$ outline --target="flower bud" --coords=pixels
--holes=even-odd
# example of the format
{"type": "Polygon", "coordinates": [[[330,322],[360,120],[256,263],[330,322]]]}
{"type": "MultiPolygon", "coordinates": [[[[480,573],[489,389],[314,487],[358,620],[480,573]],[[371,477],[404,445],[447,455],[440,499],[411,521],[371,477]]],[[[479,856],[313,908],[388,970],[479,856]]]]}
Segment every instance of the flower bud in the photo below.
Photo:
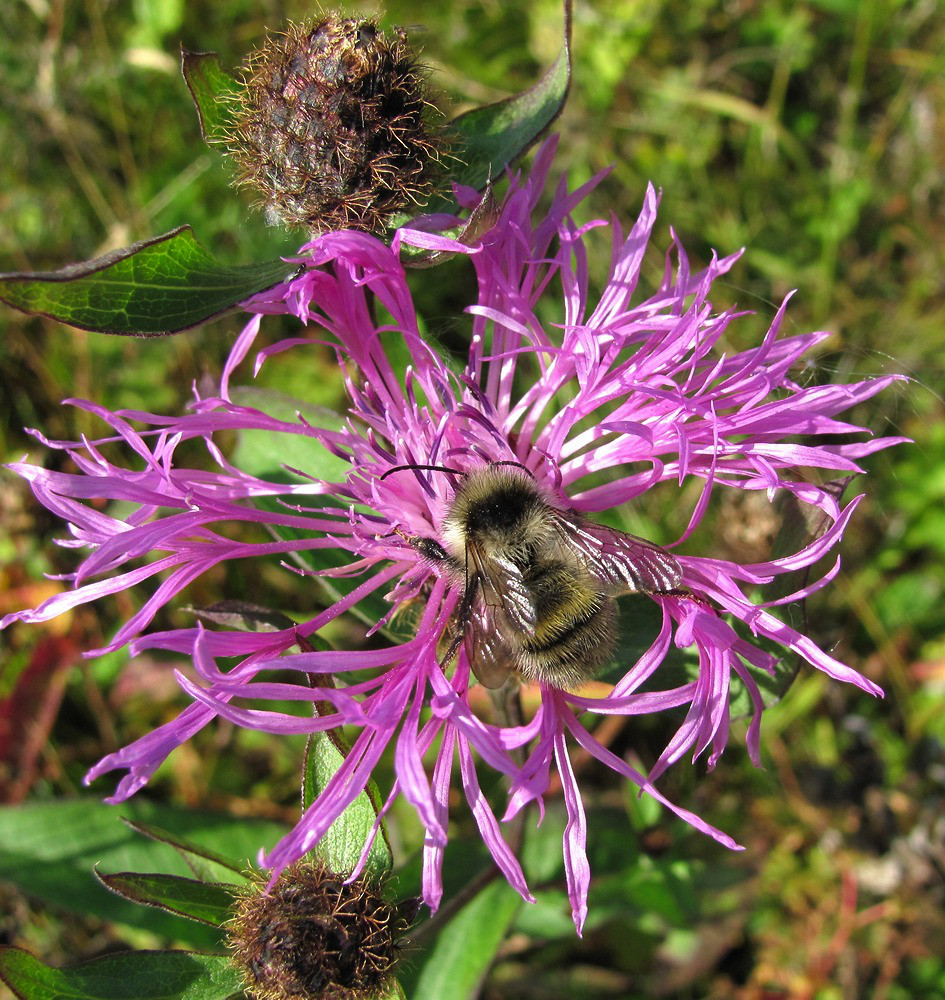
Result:
{"type": "Polygon", "coordinates": [[[424,203],[435,187],[442,141],[430,122],[434,110],[424,97],[424,76],[402,30],[396,27],[387,37],[372,20],[330,14],[305,24],[293,25],[249,56],[243,70],[244,93],[231,130],[229,149],[238,166],[237,183],[256,190],[269,224],[306,228],[311,234],[344,227],[380,233],[394,215],[424,203]]]}
{"type": "Polygon", "coordinates": [[[308,997],[353,1000],[374,996],[393,971],[399,952],[398,944],[415,913],[415,907],[390,905],[380,894],[378,884],[363,876],[346,885],[343,877],[317,865],[299,863],[284,870],[268,892],[262,882],[253,883],[239,902],[228,924],[229,945],[249,991],[256,1000],[303,1000],[308,997]]]}

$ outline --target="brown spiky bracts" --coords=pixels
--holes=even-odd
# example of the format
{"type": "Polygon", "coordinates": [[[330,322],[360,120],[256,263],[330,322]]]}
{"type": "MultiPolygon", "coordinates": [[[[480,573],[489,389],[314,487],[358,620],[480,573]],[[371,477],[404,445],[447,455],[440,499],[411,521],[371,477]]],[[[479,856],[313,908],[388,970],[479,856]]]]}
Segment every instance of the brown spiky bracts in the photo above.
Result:
{"type": "Polygon", "coordinates": [[[399,955],[398,944],[416,914],[415,901],[395,906],[383,899],[377,883],[363,876],[346,885],[343,876],[329,872],[324,866],[302,862],[285,869],[268,893],[263,880],[254,880],[237,903],[235,913],[226,925],[232,957],[242,974],[249,994],[257,1000],[301,1000],[308,997],[329,1000],[363,1000],[376,994],[392,974],[399,955]]]}
{"type": "Polygon", "coordinates": [[[328,14],[304,24],[293,25],[249,56],[243,69],[244,90],[240,107],[236,110],[228,146],[238,166],[237,183],[256,190],[269,224],[303,228],[313,234],[346,227],[381,233],[393,216],[423,204],[436,186],[443,131],[434,126],[436,111],[425,98],[425,78],[402,28],[385,35],[374,21],[328,14]]]}

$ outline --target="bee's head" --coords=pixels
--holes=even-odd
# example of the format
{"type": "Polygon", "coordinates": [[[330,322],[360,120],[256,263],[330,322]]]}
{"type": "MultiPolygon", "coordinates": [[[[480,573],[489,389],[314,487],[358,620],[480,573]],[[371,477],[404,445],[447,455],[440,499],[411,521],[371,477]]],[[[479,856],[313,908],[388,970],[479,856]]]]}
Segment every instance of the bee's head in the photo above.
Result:
{"type": "Polygon", "coordinates": [[[485,466],[468,473],[461,480],[442,526],[442,531],[448,547],[457,558],[461,557],[468,544],[475,544],[488,555],[514,559],[527,557],[527,553],[538,545],[547,531],[549,503],[528,471],[516,466],[495,464],[485,466]]]}

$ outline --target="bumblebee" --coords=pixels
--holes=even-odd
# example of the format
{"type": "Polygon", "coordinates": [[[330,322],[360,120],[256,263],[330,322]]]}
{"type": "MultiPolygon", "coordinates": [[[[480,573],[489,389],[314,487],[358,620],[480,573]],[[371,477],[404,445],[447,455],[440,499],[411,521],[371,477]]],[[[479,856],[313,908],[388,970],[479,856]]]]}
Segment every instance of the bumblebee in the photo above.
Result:
{"type": "Polygon", "coordinates": [[[573,688],[592,678],[611,656],[617,640],[616,596],[629,593],[664,594],[679,592],[683,576],[678,561],[665,550],[638,537],[591,522],[573,509],[558,505],[521,465],[498,462],[461,475],[439,532],[445,544],[430,538],[410,538],[411,543],[433,564],[443,566],[465,592],[457,613],[458,633],[446,657],[448,661],[463,642],[472,671],[484,686],[497,689],[512,675],[564,689],[573,688]]]}

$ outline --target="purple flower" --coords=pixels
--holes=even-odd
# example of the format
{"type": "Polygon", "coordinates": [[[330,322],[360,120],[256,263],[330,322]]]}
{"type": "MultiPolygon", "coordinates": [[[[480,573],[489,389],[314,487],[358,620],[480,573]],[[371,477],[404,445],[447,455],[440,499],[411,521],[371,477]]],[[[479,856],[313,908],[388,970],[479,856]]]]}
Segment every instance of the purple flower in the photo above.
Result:
{"type": "MultiPolygon", "coordinates": [[[[245,304],[254,315],[233,347],[216,396],[196,399],[185,416],[165,417],[71,402],[94,413],[112,430],[102,441],[43,442],[70,455],[78,472],[52,472],[27,464],[12,466],[71,528],[70,546],[87,551],[66,592],[5,620],[39,621],[138,583],[149,583],[152,595],[102,650],[158,648],[191,655],[199,681],[178,677],[191,702],[176,719],[96,764],[87,781],[115,768],[125,772],[111,801],[121,801],[141,788],[171,751],[216,717],[269,733],[308,733],[344,724],[360,731],[341,770],[264,862],[279,871],[311,848],[364,786],[385,750],[393,746],[395,779],[383,811],[400,794],[413,804],[425,828],[423,895],[430,907],[439,905],[451,766],[458,757],[461,785],[484,840],[507,880],[530,900],[522,869],[480,787],[476,769],[483,764],[508,776],[507,820],[534,801],[541,811],[553,765],[560,776],[568,819],[562,846],[575,924],[583,927],[589,878],[585,814],[568,751],[575,743],[720,843],[736,849],[733,839],[662,796],[652,784],[673,762],[707,753],[711,769],[727,744],[731,684],[747,687],[755,708],[746,743],[757,764],[762,700],[749,666],[772,671],[776,660],[754,643],[757,636],[797,654],[814,667],[875,695],[881,690],[748,597],[746,591],[812,565],[838,544],[859,497],[841,508],[831,491],[797,469],[822,470],[828,478],[860,471],[856,460],[901,439],[859,440],[862,429],[836,416],[885,388],[896,376],[843,385],[801,387],[789,377],[793,365],[827,334],[779,335],[786,301],[759,346],[729,355],[719,343],[738,313],[714,312],[708,298],[713,281],[733,267],[737,253],[692,274],[682,248],[674,244],[659,289],[646,299],[634,295],[659,200],[652,186],[627,237],[614,221],[611,271],[599,300],[591,301],[585,235],[603,221],[578,226],[570,216],[593,185],[570,192],[560,183],[546,214],[536,212],[555,149],[552,141],[541,150],[529,177],[512,179],[496,225],[473,249],[423,229],[401,230],[392,248],[361,232],[330,232],[301,249],[298,276],[245,304]],[[660,486],[666,496],[687,481],[702,480],[683,544],[719,490],[784,491],[824,514],[829,529],[795,554],[750,565],[692,555],[676,555],[682,585],[649,595],[663,616],[660,633],[605,697],[589,697],[542,683],[537,714],[518,726],[484,721],[470,708],[470,662],[462,645],[454,662],[443,662],[444,637],[452,637],[464,589],[455,571],[416,539],[446,544],[442,525],[460,475],[494,463],[518,463],[526,469],[551,506],[593,518],[660,486]],[[211,567],[230,559],[295,559],[338,589],[330,607],[290,628],[265,633],[197,627],[147,633],[155,613],[211,567]],[[299,413],[278,418],[252,405],[230,385],[258,337],[262,314],[294,313],[313,333],[262,347],[255,368],[287,351],[302,365],[307,351],[334,349],[351,402],[346,420],[317,422],[299,413]],[[479,281],[467,363],[455,371],[421,333],[399,250],[404,244],[467,255],[479,281]],[[595,715],[639,715],[683,707],[688,714],[647,777],[594,739],[595,715]],[[223,432],[254,430],[270,434],[274,453],[310,454],[313,465],[267,482],[231,464],[216,442],[223,432]],[[390,610],[364,628],[373,641],[353,650],[313,649],[306,639],[346,612],[375,608],[382,595],[390,610]],[[679,687],[660,684],[660,669],[672,644],[698,654],[697,676],[679,687]],[[310,717],[251,706],[258,701],[328,702],[333,710],[310,717]],[[216,471],[187,467],[176,455],[192,439],[205,445],[216,471]],[[409,639],[397,639],[393,616],[408,607],[422,608],[409,639]],[[266,679],[272,670],[298,672],[297,684],[266,679]],[[121,517],[109,514],[102,501],[123,500],[121,517]],[[334,677],[339,686],[309,685],[311,676],[334,677]],[[115,442],[123,443],[128,465],[114,463],[115,442]],[[224,670],[216,662],[223,656],[240,662],[224,670]]],[[[839,562],[824,577],[778,603],[799,599],[834,577],[839,562]]]]}

